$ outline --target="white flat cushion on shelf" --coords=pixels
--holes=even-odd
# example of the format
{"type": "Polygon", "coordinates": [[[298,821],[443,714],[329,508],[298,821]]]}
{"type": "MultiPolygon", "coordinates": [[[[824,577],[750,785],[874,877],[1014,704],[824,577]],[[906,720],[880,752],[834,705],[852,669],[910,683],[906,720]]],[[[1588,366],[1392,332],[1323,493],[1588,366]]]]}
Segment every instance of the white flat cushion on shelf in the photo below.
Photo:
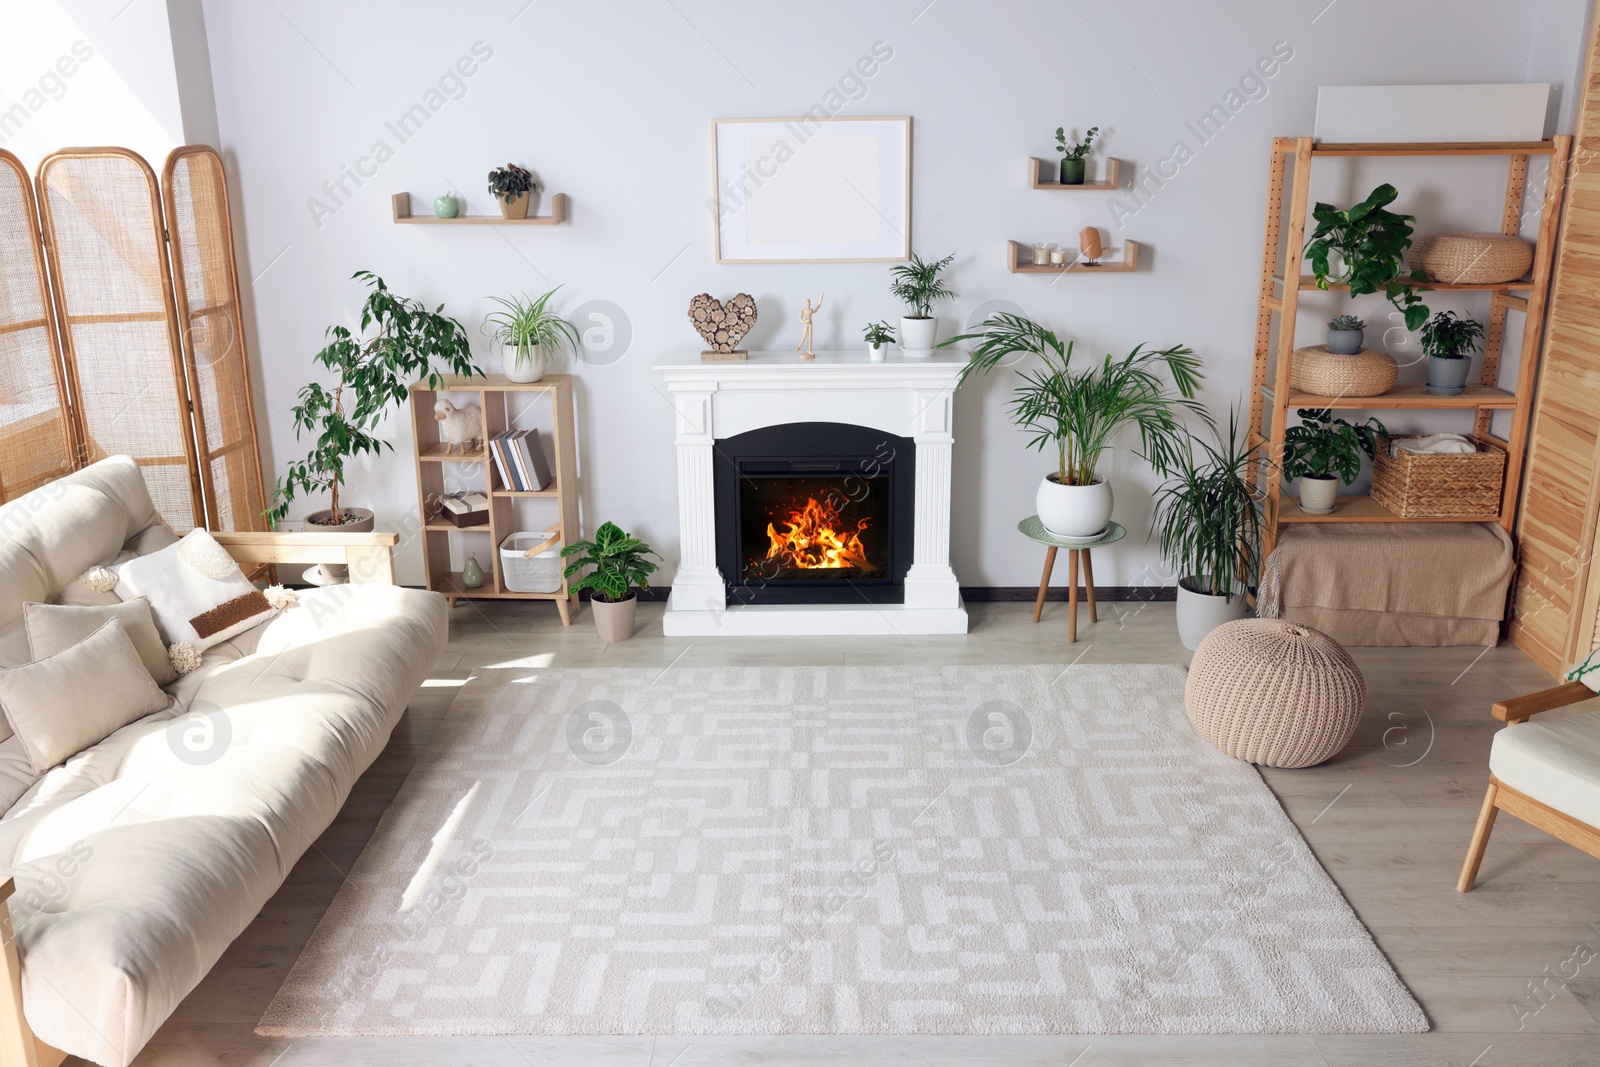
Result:
{"type": "Polygon", "coordinates": [[[1495,735],[1490,754],[1490,772],[1507,786],[1593,827],[1600,827],[1600,711],[1554,720],[1542,715],[1529,722],[1509,726],[1495,735]]]}

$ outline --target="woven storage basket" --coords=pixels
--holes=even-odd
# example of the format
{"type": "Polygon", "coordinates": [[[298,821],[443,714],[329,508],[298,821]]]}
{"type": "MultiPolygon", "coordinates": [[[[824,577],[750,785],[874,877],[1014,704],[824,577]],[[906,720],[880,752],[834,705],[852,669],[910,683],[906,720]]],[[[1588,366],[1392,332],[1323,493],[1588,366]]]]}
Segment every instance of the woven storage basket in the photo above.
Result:
{"type": "Polygon", "coordinates": [[[1292,389],[1324,396],[1375,396],[1387,392],[1396,382],[1398,375],[1397,363],[1388,355],[1375,349],[1363,348],[1357,354],[1345,355],[1331,353],[1325,344],[1294,350],[1290,370],[1290,385],[1292,389]]]}
{"type": "Polygon", "coordinates": [[[1516,236],[1494,234],[1448,233],[1421,237],[1413,245],[1408,256],[1411,267],[1425,270],[1432,280],[1449,284],[1475,284],[1507,282],[1522,278],[1532,264],[1533,249],[1529,243],[1516,236]]]}
{"type": "Polygon", "coordinates": [[[1214,747],[1235,758],[1272,767],[1299,768],[1323,762],[1342,750],[1358,728],[1366,696],[1364,677],[1340,644],[1317,630],[1279,620],[1247,619],[1227,623],[1208,633],[1193,656],[1185,689],[1186,714],[1197,732],[1214,747]]]}
{"type": "Polygon", "coordinates": [[[1371,497],[1401,518],[1448,518],[1494,520],[1499,517],[1507,456],[1505,451],[1491,442],[1475,438],[1480,450],[1473,453],[1418,453],[1402,451],[1395,457],[1390,456],[1390,441],[1419,435],[1396,435],[1392,438],[1381,438],[1373,466],[1371,497]]]}

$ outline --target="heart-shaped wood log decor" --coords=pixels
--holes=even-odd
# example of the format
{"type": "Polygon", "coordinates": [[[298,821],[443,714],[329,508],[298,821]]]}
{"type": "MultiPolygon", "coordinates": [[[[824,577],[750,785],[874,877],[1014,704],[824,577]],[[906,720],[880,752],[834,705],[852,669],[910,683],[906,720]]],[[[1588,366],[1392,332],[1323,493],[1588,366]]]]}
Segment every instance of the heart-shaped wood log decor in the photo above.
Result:
{"type": "Polygon", "coordinates": [[[753,297],[740,292],[725,304],[702,292],[692,299],[689,306],[689,316],[695,328],[710,348],[701,355],[705,358],[744,358],[744,353],[737,347],[757,322],[757,307],[753,297]]]}

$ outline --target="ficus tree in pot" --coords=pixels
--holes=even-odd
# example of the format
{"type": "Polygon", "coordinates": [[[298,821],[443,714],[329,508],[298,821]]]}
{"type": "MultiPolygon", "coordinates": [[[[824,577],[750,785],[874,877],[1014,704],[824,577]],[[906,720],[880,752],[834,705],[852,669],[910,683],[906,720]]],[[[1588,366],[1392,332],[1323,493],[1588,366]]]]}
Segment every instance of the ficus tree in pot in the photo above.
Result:
{"type": "Polygon", "coordinates": [[[1296,412],[1300,422],[1285,431],[1282,473],[1286,480],[1300,479],[1301,509],[1315,515],[1332,513],[1340,485],[1353,483],[1361,472],[1362,456],[1374,458],[1378,437],[1388,434],[1386,428],[1375,417],[1357,425],[1335,417],[1326,409],[1301,409],[1296,412]]]}
{"type": "Polygon", "coordinates": [[[1420,330],[1420,343],[1429,358],[1427,392],[1437,395],[1458,395],[1464,392],[1471,363],[1471,354],[1481,349],[1485,333],[1483,325],[1470,317],[1457,316],[1453,311],[1445,310],[1434,315],[1420,330]]]}
{"type": "Polygon", "coordinates": [[[1414,216],[1397,214],[1386,209],[1399,195],[1395,187],[1386,183],[1377,187],[1361,202],[1345,210],[1321,201],[1313,207],[1314,230],[1305,247],[1305,255],[1311,265],[1318,289],[1327,290],[1334,283],[1348,283],[1352,296],[1381,292],[1404,316],[1407,330],[1420,329],[1430,313],[1417,294],[1426,290],[1427,273],[1419,269],[1404,273],[1403,258],[1412,241],[1414,216]],[[1335,269],[1335,256],[1342,261],[1342,268],[1335,269]]]}
{"type": "Polygon", "coordinates": [[[934,350],[937,334],[937,320],[933,315],[933,306],[940,301],[953,298],[957,295],[943,279],[943,273],[954,260],[954,253],[932,263],[924,261],[914,252],[911,261],[891,268],[891,293],[906,304],[908,314],[901,318],[900,338],[903,356],[927,356],[934,350]]]}
{"type": "Polygon", "coordinates": [[[1002,312],[984,321],[981,331],[949,339],[940,346],[977,341],[960,381],[1022,357],[1036,356],[1044,366],[1016,370],[1022,380],[1010,403],[1013,420],[1033,433],[1029,446],[1042,450],[1055,447],[1058,468],[1045,476],[1036,494],[1037,513],[1047,530],[1062,537],[1091,538],[1106,530],[1114,500],[1099,465],[1115,434],[1128,427],[1136,428],[1142,445],[1138,454],[1164,475],[1170,473],[1183,455],[1187,435],[1180,414],[1187,412],[1212,425],[1211,415],[1195,397],[1202,377],[1197,356],[1185,345],[1156,350],[1139,345],[1123,358],[1109,355],[1079,371],[1072,367],[1073,346],[1026,317],[1002,312]]]}
{"type": "Polygon", "coordinates": [[[562,557],[578,557],[565,568],[564,574],[569,579],[586,568],[592,568],[569,587],[573,593],[587,588],[592,591],[591,604],[599,636],[610,643],[629,639],[633,633],[637,599],[631,589],[649,590],[649,574],[657,570],[657,564],[645,557],[658,555],[645,542],[625,532],[613,522],[607,521],[598,528],[592,541],[578,541],[562,548],[562,557]]]}

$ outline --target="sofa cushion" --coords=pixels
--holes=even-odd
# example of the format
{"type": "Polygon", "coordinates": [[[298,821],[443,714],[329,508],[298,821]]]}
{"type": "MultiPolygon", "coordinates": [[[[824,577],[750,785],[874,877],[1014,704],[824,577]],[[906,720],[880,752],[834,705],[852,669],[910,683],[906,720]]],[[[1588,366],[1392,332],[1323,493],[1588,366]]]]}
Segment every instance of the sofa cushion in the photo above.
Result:
{"type": "Polygon", "coordinates": [[[113,605],[101,607],[28,603],[24,607],[24,621],[31,659],[36,660],[57,654],[77,644],[111,619],[116,619],[127,633],[144,667],[158,685],[167,685],[177,677],[155,625],[148,601],[141,597],[113,605]]]}
{"type": "Polygon", "coordinates": [[[0,704],[16,736],[20,738],[35,772],[40,774],[99,742],[126,724],[167,708],[173,699],[156,686],[120,621],[110,618],[88,637],[61,652],[0,673],[0,704]]]}
{"type": "Polygon", "coordinates": [[[117,567],[116,593],[126,599],[142,596],[148,599],[166,644],[187,643],[197,651],[256,626],[272,616],[274,609],[222,546],[207,532],[197,528],[169,547],[133,559],[117,567]]]}
{"type": "Polygon", "coordinates": [[[1495,735],[1491,749],[1490,772],[1506,785],[1591,826],[1600,828],[1600,711],[1563,718],[1540,717],[1534,720],[1506,727],[1495,735]]]}

